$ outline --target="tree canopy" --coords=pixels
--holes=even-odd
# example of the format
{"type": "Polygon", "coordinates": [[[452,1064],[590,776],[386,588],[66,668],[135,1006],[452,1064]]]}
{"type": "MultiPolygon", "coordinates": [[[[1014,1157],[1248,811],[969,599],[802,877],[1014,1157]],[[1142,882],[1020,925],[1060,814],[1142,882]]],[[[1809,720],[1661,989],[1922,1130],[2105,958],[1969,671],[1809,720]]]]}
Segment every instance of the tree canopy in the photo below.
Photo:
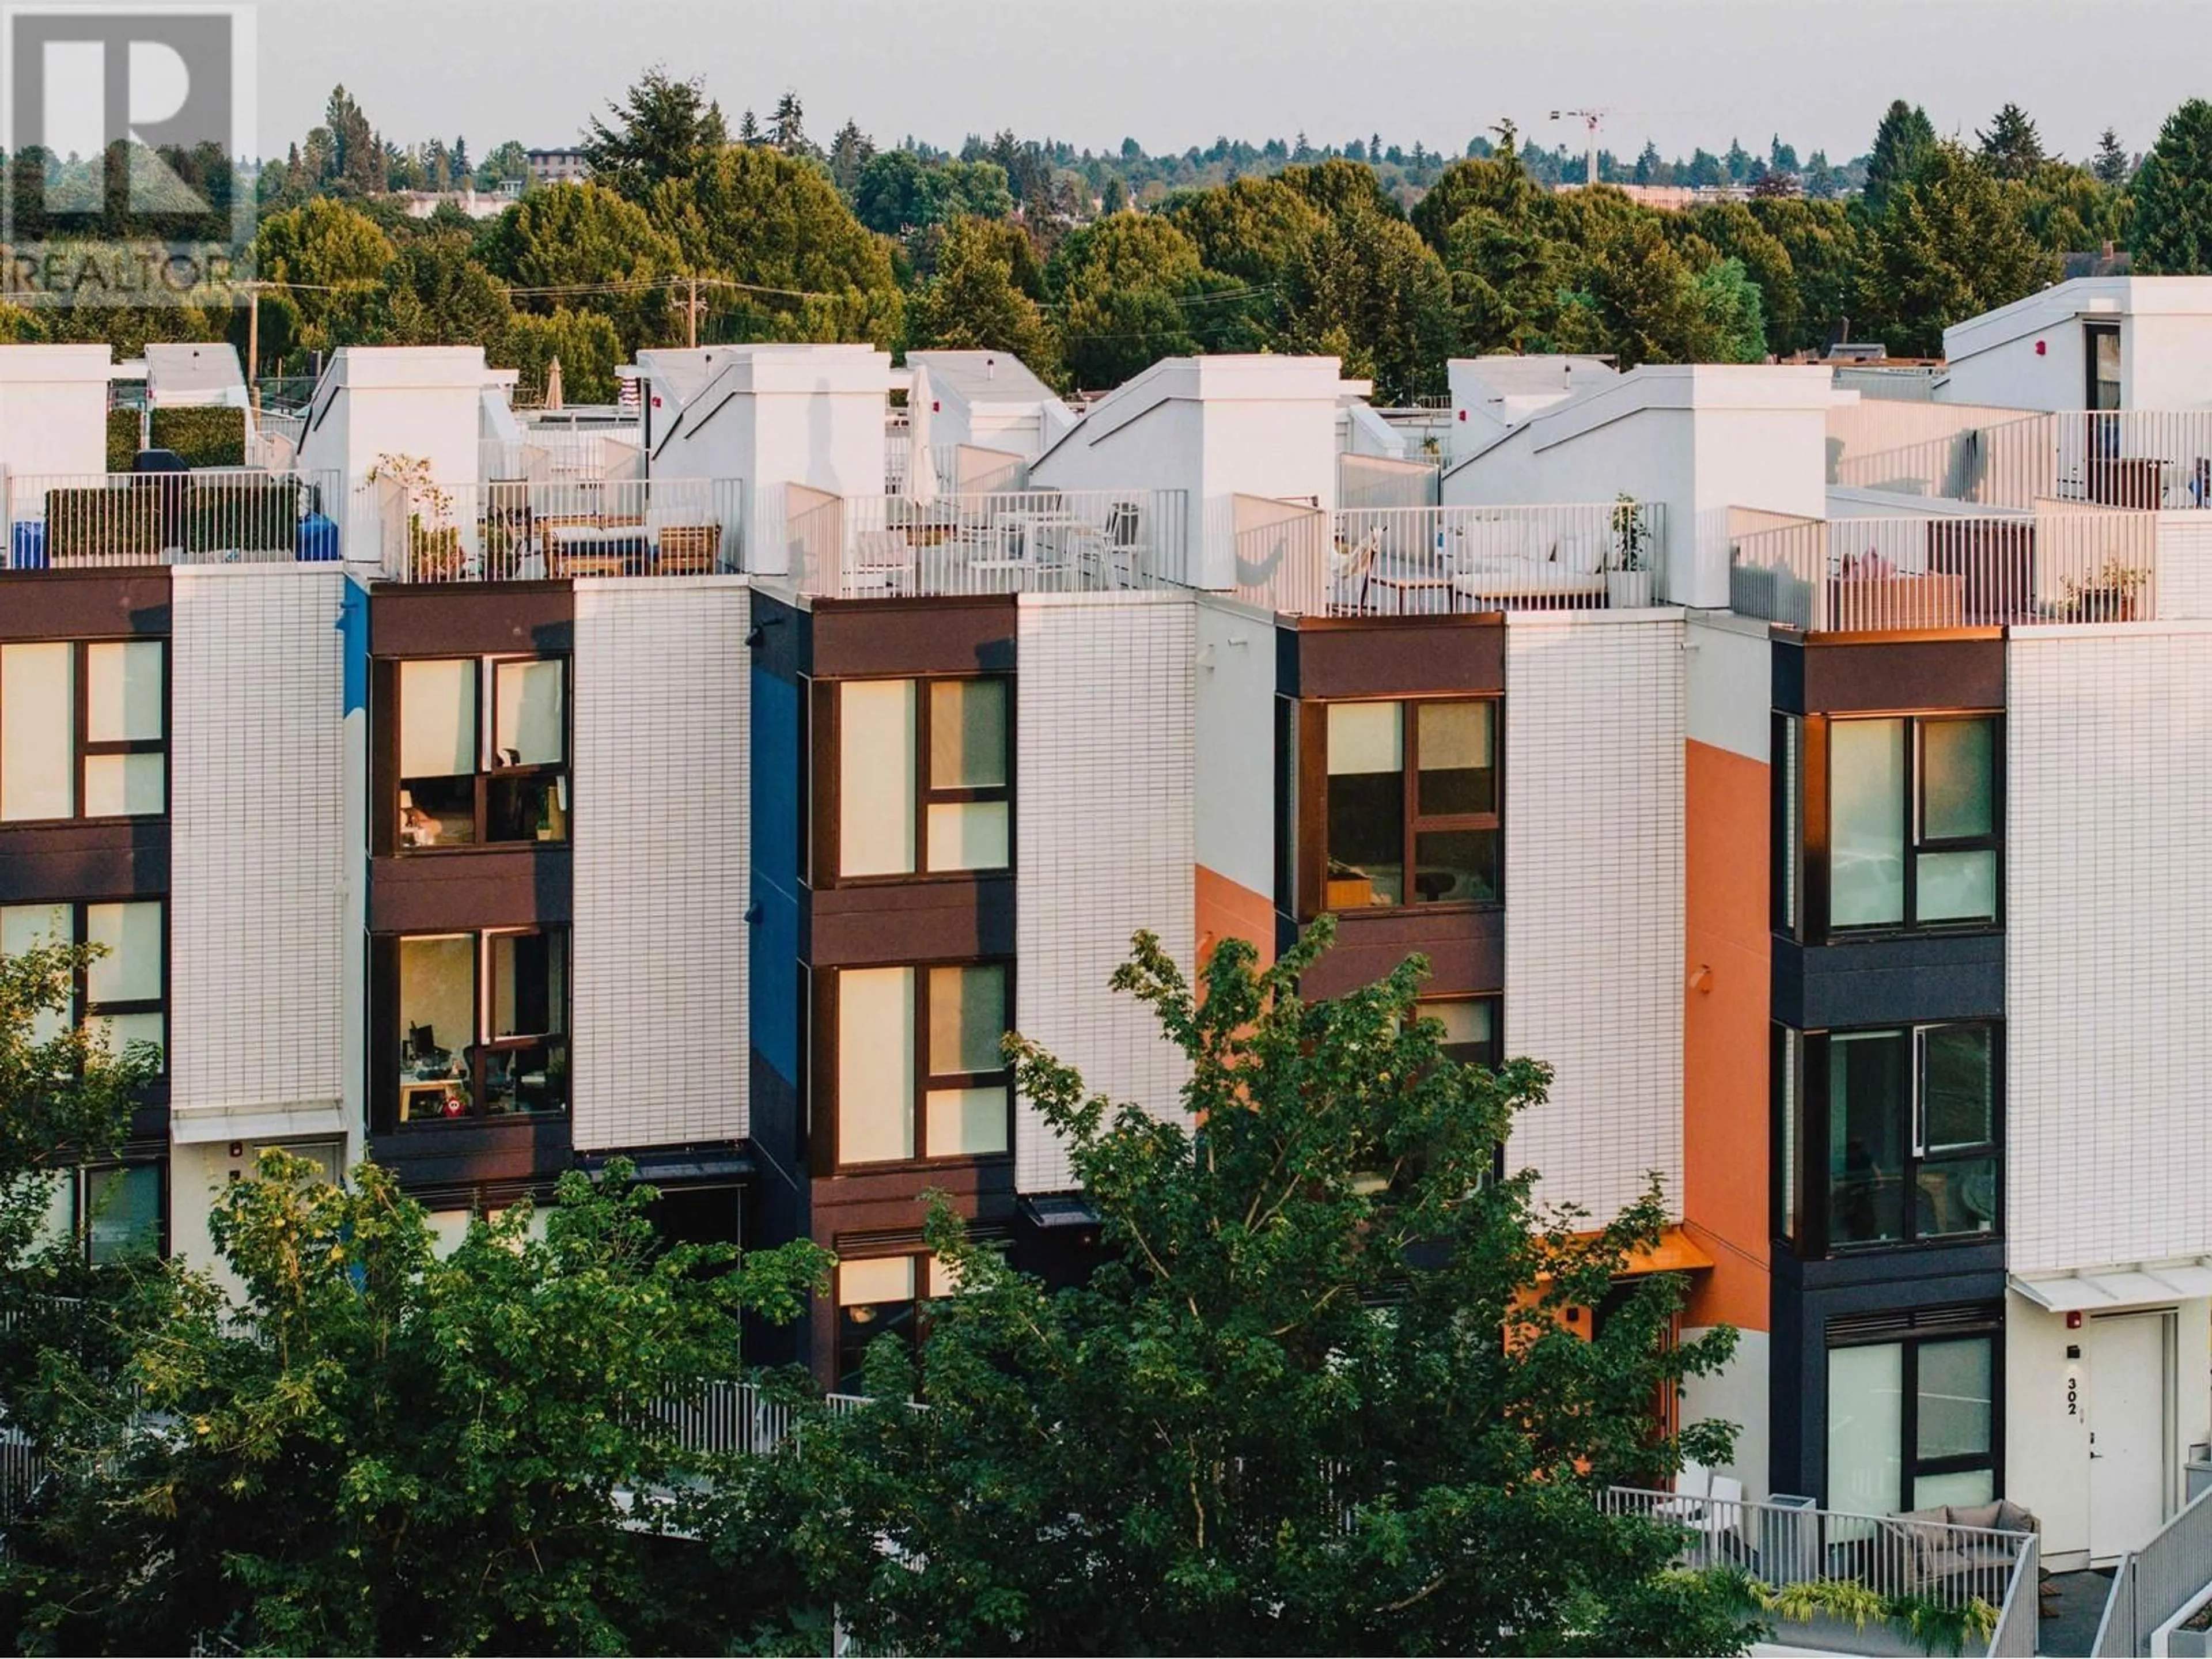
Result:
{"type": "Polygon", "coordinates": [[[2195,98],[2184,103],[2164,122],[2158,138],[2144,158],[2134,180],[2135,209],[2130,243],[2136,270],[2146,274],[2202,274],[2212,270],[2212,103],[2195,98]]]}
{"type": "Polygon", "coordinates": [[[1587,1235],[1578,1218],[1538,1213],[1530,1174],[1498,1175],[1498,1148],[1516,1111],[1543,1099],[1547,1072],[1524,1060],[1493,1072],[1448,1059],[1441,1025],[1419,1015],[1418,958],[1376,985],[1328,1001],[1300,1000],[1296,984],[1332,939],[1326,921],[1270,969],[1241,939],[1223,942],[1194,988],[1153,939],[1140,935],[1115,987],[1146,1003],[1190,1066],[1184,1121],[1088,1095],[1079,1077],[1035,1044],[1009,1038],[1021,1088],[1069,1147],[1073,1172],[1101,1219],[1104,1261],[1087,1285],[1054,1291],[1008,1267],[939,1206],[925,1234],[957,1292],[930,1304],[918,1362],[894,1339],[868,1354],[870,1407],[804,1425],[791,1449],[723,1494],[704,1525],[717,1554],[804,1588],[798,1602],[836,1603],[860,1644],[922,1652],[1686,1652],[1735,1650],[1748,1632],[1705,1586],[1668,1575],[1671,1539],[1602,1515],[1592,1494],[1610,1480],[1650,1481],[1691,1455],[1720,1458],[1729,1431],[1705,1424],[1674,1442],[1656,1437],[1650,1405],[1661,1389],[1720,1364],[1734,1338],[1722,1330],[1671,1348],[1662,1340],[1680,1291],[1662,1275],[1613,1293],[1625,1256],[1662,1224],[1656,1198],[1587,1235]],[[1602,1322],[1566,1316],[1605,1302],[1602,1322]]]}
{"type": "Polygon", "coordinates": [[[663,183],[688,176],[729,140],[719,104],[707,98],[698,79],[678,80],[657,65],[647,71],[622,100],[610,105],[611,121],[594,116],[580,148],[596,179],[625,198],[640,202],[663,183]]]}

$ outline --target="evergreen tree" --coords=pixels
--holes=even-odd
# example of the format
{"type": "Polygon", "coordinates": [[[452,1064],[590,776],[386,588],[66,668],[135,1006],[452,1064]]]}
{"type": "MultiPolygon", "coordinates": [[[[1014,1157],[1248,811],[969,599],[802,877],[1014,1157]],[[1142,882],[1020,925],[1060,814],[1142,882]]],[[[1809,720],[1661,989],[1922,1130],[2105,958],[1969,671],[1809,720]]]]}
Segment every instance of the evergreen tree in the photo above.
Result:
{"type": "Polygon", "coordinates": [[[1752,158],[1738,141],[1733,138],[1723,161],[1729,183],[1741,185],[1748,181],[1752,168],[1752,158]]]}
{"type": "Polygon", "coordinates": [[[875,153],[873,142],[860,132],[855,121],[849,118],[836,135],[828,157],[832,177],[840,190],[849,196],[856,188],[860,171],[875,153]]]}
{"type": "Polygon", "coordinates": [[[677,81],[656,65],[630,88],[623,100],[610,106],[614,125],[594,117],[580,148],[596,180],[632,201],[642,201],[660,183],[695,173],[727,139],[720,106],[706,98],[698,80],[677,81]]]}
{"type": "Polygon", "coordinates": [[[757,144],[760,141],[760,130],[754,112],[750,107],[743,112],[737,132],[738,142],[747,146],[757,144]]]}
{"type": "Polygon", "coordinates": [[[1977,131],[1982,162],[1997,177],[2011,179],[2025,179],[2046,159],[2035,124],[2017,105],[2008,101],[1996,113],[1988,131],[1977,131]]]}
{"type": "Polygon", "coordinates": [[[1648,139],[1635,164],[1632,182],[1639,185],[1648,185],[1656,183],[1663,164],[1655,143],[1648,139]]]}
{"type": "Polygon", "coordinates": [[[803,108],[799,96],[794,89],[787,89],[779,99],[771,118],[769,132],[770,142],[785,155],[802,155],[808,148],[803,128],[803,108]]]}
{"type": "Polygon", "coordinates": [[[1911,176],[1893,188],[1859,283],[1859,307],[1852,314],[1869,320],[1869,335],[1884,338],[1894,353],[1927,356],[1941,355],[1944,326],[2007,304],[2058,279],[2061,264],[2056,253],[2035,243],[2006,186],[1956,142],[1938,142],[1911,176]]]}
{"type": "Polygon", "coordinates": [[[1866,208],[1877,214],[1886,211],[1891,191],[1912,176],[1936,142],[1933,126],[1923,109],[1894,100],[1881,119],[1869,157],[1863,195],[1866,208]]]}
{"type": "Polygon", "coordinates": [[[2091,163],[2092,170],[2100,181],[2106,185],[2118,186],[2127,183],[2132,169],[2130,155],[2113,127],[2107,126],[2101,135],[2091,163]]]}
{"type": "Polygon", "coordinates": [[[1771,139],[1769,158],[1770,170],[1794,173],[1800,170],[1800,164],[1794,146],[1783,143],[1777,132],[1771,139]]]}
{"type": "Polygon", "coordinates": [[[2136,271],[2144,274],[2202,274],[2212,272],[2212,103],[2195,98],[2183,103],[2165,120],[2157,140],[2136,172],[2133,190],[2135,208],[2129,240],[2136,271]]]}

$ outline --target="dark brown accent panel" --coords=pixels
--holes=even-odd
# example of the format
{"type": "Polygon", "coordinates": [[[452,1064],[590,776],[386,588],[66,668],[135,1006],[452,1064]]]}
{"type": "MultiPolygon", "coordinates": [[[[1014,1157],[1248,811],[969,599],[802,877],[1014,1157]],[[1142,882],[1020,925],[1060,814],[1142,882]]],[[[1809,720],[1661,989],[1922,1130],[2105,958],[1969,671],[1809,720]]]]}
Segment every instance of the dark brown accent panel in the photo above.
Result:
{"type": "Polygon", "coordinates": [[[1014,878],[1009,874],[976,878],[906,880],[878,885],[854,885],[816,891],[811,899],[811,939],[802,943],[811,965],[817,968],[884,965],[1011,957],[1014,952],[1014,878]]]}
{"type": "Polygon", "coordinates": [[[823,678],[1007,672],[1014,667],[1018,611],[1012,594],[939,599],[816,600],[812,616],[813,674],[823,678]]]}
{"type": "Polygon", "coordinates": [[[374,1161],[395,1172],[406,1190],[467,1188],[500,1182],[532,1183],[556,1175],[573,1165],[571,1123],[566,1115],[503,1121],[466,1119],[410,1126],[371,1139],[369,1155],[374,1161]]]}
{"type": "Polygon", "coordinates": [[[749,642],[755,667],[786,682],[796,682],[811,672],[812,647],[811,612],[756,588],[750,598],[753,641],[749,642]]]}
{"type": "Polygon", "coordinates": [[[0,828],[0,903],[125,899],[165,894],[169,884],[170,845],[167,818],[144,818],[128,821],[70,822],[0,828]]]}
{"type": "Polygon", "coordinates": [[[396,657],[495,654],[506,653],[570,653],[574,639],[574,594],[568,581],[377,585],[371,592],[371,654],[396,657]]]}
{"type": "Polygon", "coordinates": [[[1418,906],[1395,912],[1355,914],[1339,917],[1336,943],[1300,981],[1300,993],[1306,997],[1335,997],[1371,983],[1394,971],[1407,955],[1421,954],[1429,960],[1431,974],[1420,988],[1425,996],[1492,994],[1502,993],[1505,915],[1502,908],[1449,909],[1418,906]]]}
{"type": "Polygon", "coordinates": [[[1802,644],[1777,641],[1776,706],[1796,714],[1911,712],[1918,710],[2002,709],[2005,705],[2005,647],[2002,631],[1992,629],[1937,637],[1905,635],[1812,637],[1802,644]],[[1785,662],[1784,653],[1798,653],[1796,663],[1785,662]]]}
{"type": "Polygon", "coordinates": [[[1498,693],[1504,689],[1505,629],[1501,614],[1374,618],[1304,619],[1296,629],[1296,695],[1305,699],[1436,695],[1458,692],[1498,693]]]}
{"type": "Polygon", "coordinates": [[[370,864],[369,927],[374,933],[413,933],[567,925],[572,918],[571,850],[566,844],[544,844],[512,848],[461,849],[374,858],[370,864]]]}
{"type": "Polygon", "coordinates": [[[924,1194],[932,1189],[945,1193],[963,1215],[971,1219],[1011,1219],[1015,1200],[1012,1158],[1007,1156],[990,1159],[912,1164],[869,1173],[814,1178],[811,1194],[813,1237],[827,1244],[860,1234],[918,1233],[924,1217],[924,1194]]]}
{"type": "Polygon", "coordinates": [[[167,635],[171,630],[171,583],[167,569],[154,566],[125,570],[18,572],[0,575],[0,641],[167,635]]]}

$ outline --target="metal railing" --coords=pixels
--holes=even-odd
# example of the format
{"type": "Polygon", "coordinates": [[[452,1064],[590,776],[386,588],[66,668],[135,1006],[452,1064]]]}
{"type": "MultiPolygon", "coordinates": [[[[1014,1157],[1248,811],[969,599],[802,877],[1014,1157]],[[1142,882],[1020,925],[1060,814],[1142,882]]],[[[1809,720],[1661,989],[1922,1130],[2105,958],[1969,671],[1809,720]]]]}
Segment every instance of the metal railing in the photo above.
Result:
{"type": "Polygon", "coordinates": [[[2156,517],[2045,500],[2028,514],[1999,516],[1864,518],[1809,520],[1741,535],[1729,542],[1729,604],[1738,613],[1809,632],[1856,633],[2142,620],[2158,615],[2156,517]]]}
{"type": "Polygon", "coordinates": [[[520,580],[608,576],[690,576],[741,573],[745,486],[741,479],[684,479],[509,482],[469,485],[428,484],[384,478],[358,486],[349,509],[358,547],[376,549],[376,561],[387,580],[410,582],[520,580]]]}
{"type": "Polygon", "coordinates": [[[1875,1516],[1756,1502],[1697,1497],[1615,1486],[1601,1495],[1601,1507],[1608,1514],[1629,1516],[1681,1529],[1683,1542],[1679,1565],[1693,1571],[1739,1567],[1777,1591],[1796,1585],[1838,1580],[1863,1586],[1883,1596],[1918,1598],[1957,1612],[1984,1608],[2002,1634],[2002,1613],[2021,1584],[2030,1618],[2035,1611],[2039,1553],[2034,1534],[1960,1526],[1905,1516],[1875,1516]]]}
{"type": "Polygon", "coordinates": [[[4,486],[9,529],[4,568],[20,570],[337,560],[344,551],[338,476],[334,472],[276,472],[240,468],[158,473],[8,476],[4,486]]]}
{"type": "Polygon", "coordinates": [[[2212,410],[2136,410],[2034,413],[1865,453],[1847,453],[1835,463],[1832,482],[1841,486],[2026,510],[2041,499],[2138,510],[2212,509],[2212,410]]]}
{"type": "Polygon", "coordinates": [[[17,1515],[48,1472],[51,1466],[32,1443],[11,1429],[0,1429],[0,1524],[17,1515]]]}
{"type": "Polygon", "coordinates": [[[792,580],[805,593],[828,598],[947,596],[1015,592],[1083,592],[1158,587],[1184,578],[1187,510],[1180,490],[1031,490],[939,495],[925,502],[902,496],[850,497],[826,501],[789,517],[784,532],[792,580]]]}
{"type": "Polygon", "coordinates": [[[1644,607],[1662,602],[1667,590],[1663,514],[1659,502],[1614,502],[1568,505],[1346,508],[1330,515],[1312,512],[1237,532],[1233,590],[1237,596],[1283,614],[1322,617],[1644,607]]]}
{"type": "Polygon", "coordinates": [[[2192,1500],[2139,1550],[2124,1554],[2116,1571],[2093,1650],[2094,1656],[2148,1656],[2153,1633],[2212,1584],[2212,1492],[2192,1500]]]}
{"type": "MultiPolygon", "coordinates": [[[[657,1408],[659,1414],[675,1432],[681,1449],[700,1455],[770,1455],[792,1439],[797,1431],[800,1412],[790,1401],[769,1395],[755,1383],[729,1379],[710,1379],[665,1394],[657,1408]]],[[[815,1397],[830,1416],[844,1416],[869,1403],[864,1396],[830,1393],[815,1397]]]]}
{"type": "Polygon", "coordinates": [[[580,428],[547,425],[529,426],[522,441],[486,439],[479,440],[479,479],[485,483],[515,480],[550,481],[588,481],[605,478],[611,471],[638,462],[642,453],[642,430],[637,427],[580,428]]]}
{"type": "Polygon", "coordinates": [[[1974,426],[1889,448],[1841,456],[1833,467],[1833,483],[1841,487],[1939,498],[1996,507],[2027,508],[2035,500],[2059,495],[2059,473],[2049,416],[2030,416],[1999,423],[1974,426]]]}

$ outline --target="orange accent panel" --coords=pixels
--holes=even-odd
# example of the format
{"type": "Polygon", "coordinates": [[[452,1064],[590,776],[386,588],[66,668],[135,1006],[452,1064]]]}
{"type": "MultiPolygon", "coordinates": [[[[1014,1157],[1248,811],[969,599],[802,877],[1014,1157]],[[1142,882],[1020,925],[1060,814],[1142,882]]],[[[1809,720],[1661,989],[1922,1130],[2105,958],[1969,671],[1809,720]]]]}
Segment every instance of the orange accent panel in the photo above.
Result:
{"type": "Polygon", "coordinates": [[[1201,971],[1218,939],[1242,937],[1256,947],[1258,965],[1270,966],[1275,959],[1276,919],[1272,897],[1255,892],[1201,865],[1194,866],[1195,890],[1196,962],[1201,971]]]}
{"type": "Polygon", "coordinates": [[[1771,1003],[1771,773],[1767,765],[1729,750],[1691,740],[1686,746],[1686,987],[1704,969],[1704,988],[1685,988],[1684,1206],[1687,1231],[1705,1245],[1715,1268],[1697,1277],[1684,1320],[1691,1327],[1723,1323],[1763,1331],[1770,1327],[1769,1067],[1771,1003]]]}

